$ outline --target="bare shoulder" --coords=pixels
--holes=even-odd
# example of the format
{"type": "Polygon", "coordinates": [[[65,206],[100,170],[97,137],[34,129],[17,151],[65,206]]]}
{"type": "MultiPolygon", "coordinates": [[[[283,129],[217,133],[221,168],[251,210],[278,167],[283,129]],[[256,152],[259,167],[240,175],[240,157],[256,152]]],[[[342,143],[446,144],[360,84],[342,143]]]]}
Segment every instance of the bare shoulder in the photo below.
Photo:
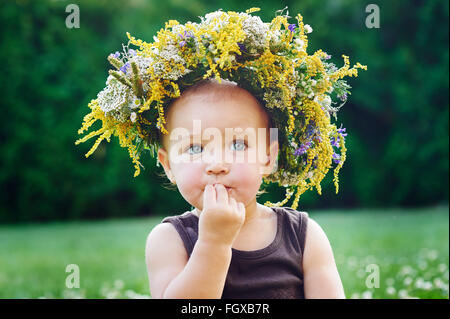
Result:
{"type": "Polygon", "coordinates": [[[335,261],[331,245],[322,227],[314,220],[308,217],[308,225],[306,235],[305,248],[303,258],[304,289],[306,298],[320,298],[324,299],[335,298],[345,298],[345,294],[335,261]]]}
{"type": "Polygon", "coordinates": [[[306,232],[305,248],[304,251],[303,262],[305,269],[309,266],[317,265],[319,263],[326,263],[331,262],[330,258],[334,262],[333,254],[331,246],[327,236],[321,226],[314,220],[310,217],[308,217],[308,224],[306,232]]]}
{"type": "Polygon", "coordinates": [[[160,223],[152,229],[148,236],[146,241],[145,256],[149,281],[150,291],[153,298],[161,298],[166,287],[175,276],[183,270],[188,260],[188,256],[183,243],[178,233],[173,225],[169,223],[160,223]]]}
{"type": "Polygon", "coordinates": [[[162,223],[158,224],[152,229],[147,237],[147,249],[148,247],[152,248],[153,246],[157,246],[156,244],[161,242],[165,242],[167,245],[167,240],[175,241],[179,241],[179,243],[183,244],[179,235],[175,228],[172,224],[168,223],[162,223]]]}
{"type": "Polygon", "coordinates": [[[174,249],[186,252],[184,248],[183,242],[180,237],[180,236],[173,225],[169,223],[160,223],[153,228],[150,232],[147,237],[146,250],[159,251],[159,248],[163,248],[163,250],[174,249]]]}

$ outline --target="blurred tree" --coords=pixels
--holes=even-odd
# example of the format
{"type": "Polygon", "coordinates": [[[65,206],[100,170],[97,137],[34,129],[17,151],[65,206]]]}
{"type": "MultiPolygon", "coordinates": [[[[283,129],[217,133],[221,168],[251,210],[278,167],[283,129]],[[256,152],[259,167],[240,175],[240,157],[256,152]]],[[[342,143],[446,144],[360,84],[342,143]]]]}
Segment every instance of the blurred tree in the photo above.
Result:
{"type": "MultiPolygon", "coordinates": [[[[424,205],[448,200],[448,1],[379,1],[381,24],[380,29],[368,29],[365,25],[365,2],[347,0],[266,2],[259,4],[252,1],[190,1],[172,0],[163,2],[151,1],[78,1],[81,15],[79,29],[68,29],[65,25],[67,3],[62,1],[22,1],[0,3],[0,58],[2,62],[0,136],[0,222],[146,215],[151,214],[175,214],[190,208],[178,193],[161,187],[167,181],[157,175],[163,170],[155,166],[155,160],[148,155],[144,158],[145,169],[138,178],[132,178],[134,170],[127,153],[115,143],[103,145],[88,159],[83,158],[93,142],[74,146],[83,116],[88,112],[87,104],[103,88],[109,67],[106,55],[121,49],[121,43],[127,42],[125,31],[139,38],[150,40],[169,18],[182,22],[199,21],[200,16],[217,9],[241,11],[258,5],[263,21],[271,21],[276,11],[288,6],[294,24],[297,12],[301,13],[314,30],[310,37],[309,53],[323,47],[332,57],[334,64],[342,65],[342,54],[349,55],[353,63],[357,61],[368,65],[368,71],[362,72],[357,80],[349,82],[354,88],[349,101],[341,110],[339,120],[347,129],[348,158],[340,174],[340,193],[335,195],[331,175],[324,180],[322,197],[314,191],[302,195],[299,209],[311,207],[424,205]]],[[[260,201],[279,201],[284,191],[272,185],[260,201]]]]}

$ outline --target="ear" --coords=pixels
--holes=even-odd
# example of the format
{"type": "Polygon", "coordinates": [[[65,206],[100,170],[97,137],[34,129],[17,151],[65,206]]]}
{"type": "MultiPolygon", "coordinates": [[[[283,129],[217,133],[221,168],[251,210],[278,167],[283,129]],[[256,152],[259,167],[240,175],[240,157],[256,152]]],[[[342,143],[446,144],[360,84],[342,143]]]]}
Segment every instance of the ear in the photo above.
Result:
{"type": "Polygon", "coordinates": [[[273,141],[270,145],[270,146],[267,153],[267,159],[266,163],[262,165],[261,170],[263,177],[265,177],[273,173],[277,168],[278,154],[279,150],[279,146],[278,141],[273,141]]]}
{"type": "Polygon", "coordinates": [[[175,183],[175,179],[173,175],[170,167],[170,163],[167,151],[165,149],[161,148],[158,149],[158,154],[157,159],[161,164],[162,165],[164,170],[167,177],[170,181],[171,183],[175,183]]]}

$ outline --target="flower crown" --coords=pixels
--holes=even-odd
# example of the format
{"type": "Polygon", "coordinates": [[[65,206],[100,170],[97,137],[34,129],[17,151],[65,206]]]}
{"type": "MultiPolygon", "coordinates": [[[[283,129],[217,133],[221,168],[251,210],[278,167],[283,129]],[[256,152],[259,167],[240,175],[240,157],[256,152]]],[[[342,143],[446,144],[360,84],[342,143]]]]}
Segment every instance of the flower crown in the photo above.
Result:
{"type": "Polygon", "coordinates": [[[359,63],[350,68],[349,58],[343,54],[344,66],[338,69],[334,64],[327,62],[331,57],[320,49],[310,56],[306,51],[308,44],[307,34],[312,32],[312,27],[304,24],[301,14],[297,15],[295,24],[288,23],[289,14],[283,15],[284,9],[278,11],[271,23],[265,23],[257,16],[250,15],[260,8],[251,8],[244,13],[216,11],[205,15],[199,23],[188,22],[183,25],[170,19],[154,38],[154,43],[148,43],[127,34],[129,41],[121,53],[117,52],[108,56],[108,60],[115,69],[109,71],[106,86],[89,105],[91,112],[84,117],[82,127],[77,131],[80,135],[99,119],[102,123],[102,127],[77,140],[75,144],[83,143],[94,136],[98,136],[93,146],[84,156],[89,157],[103,140],[110,141],[111,135],[118,136],[120,145],[127,148],[135,168],[135,178],[140,172],[140,155],[145,150],[149,150],[153,158],[161,144],[159,137],[160,133],[166,134],[164,113],[167,106],[187,88],[204,79],[213,77],[233,81],[262,101],[278,132],[280,146],[277,171],[263,178],[264,183],[275,182],[287,189],[285,199],[277,203],[265,202],[269,206],[283,206],[297,189],[292,208],[296,210],[300,195],[314,186],[321,195],[320,183],[334,163],[334,184],[338,194],[338,173],[346,158],[345,137],[345,128],[338,128],[330,122],[331,114],[336,119],[336,113],[346,101],[350,87],[343,78],[347,76],[357,76],[359,68],[367,70],[366,66],[359,63]],[[333,99],[338,100],[340,105],[334,107],[333,99]],[[135,45],[138,49],[129,48],[130,44],[135,45]]]}

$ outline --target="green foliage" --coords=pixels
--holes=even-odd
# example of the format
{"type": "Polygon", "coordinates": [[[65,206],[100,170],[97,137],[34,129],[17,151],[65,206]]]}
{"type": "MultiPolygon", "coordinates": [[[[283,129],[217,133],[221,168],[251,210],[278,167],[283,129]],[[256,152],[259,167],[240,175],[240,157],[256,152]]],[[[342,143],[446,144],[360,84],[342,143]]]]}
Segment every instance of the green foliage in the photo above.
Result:
{"type": "MultiPolygon", "coordinates": [[[[87,105],[104,86],[109,70],[108,54],[121,50],[121,43],[126,42],[126,32],[150,41],[166,20],[175,19],[182,23],[199,20],[198,16],[217,9],[240,11],[258,5],[252,2],[233,1],[214,3],[192,0],[188,6],[179,1],[78,1],[80,12],[80,29],[67,29],[65,23],[67,2],[57,1],[23,1],[4,1],[0,6],[0,57],[2,61],[0,137],[0,222],[61,219],[98,218],[109,216],[130,216],[177,213],[190,208],[180,195],[163,187],[166,180],[158,176],[163,170],[148,153],[143,159],[146,168],[137,178],[133,178],[134,169],[125,150],[115,143],[103,145],[88,159],[83,158],[91,144],[74,146],[83,115],[88,111],[87,105]]],[[[315,31],[310,35],[309,52],[322,48],[333,57],[331,61],[338,66],[342,65],[341,53],[368,66],[355,82],[348,80],[353,89],[349,100],[341,110],[338,119],[347,129],[348,158],[340,173],[340,193],[335,195],[331,175],[322,182],[323,196],[308,191],[300,199],[300,209],[311,207],[368,205],[372,206],[423,205],[436,202],[448,202],[448,2],[444,1],[389,1],[380,2],[381,25],[379,29],[366,29],[365,24],[365,3],[357,1],[334,1],[322,2],[309,1],[260,4],[263,21],[271,21],[276,11],[288,4],[293,23],[296,12],[301,13],[315,31]]],[[[267,200],[277,201],[284,195],[283,190],[270,186],[259,202],[267,200]]]]}
{"type": "MultiPolygon", "coordinates": [[[[151,217],[89,222],[73,222],[20,225],[0,225],[0,298],[133,298],[136,293],[144,297],[149,295],[148,277],[145,266],[144,249],[146,237],[154,226],[161,221],[162,217],[151,217]],[[69,264],[77,264],[80,270],[80,288],[69,289],[65,287],[66,278],[69,274],[64,271],[69,264]]],[[[407,297],[432,298],[448,298],[449,262],[448,206],[411,210],[348,210],[311,212],[310,217],[319,223],[326,233],[332,246],[337,266],[347,298],[403,298],[407,297]],[[372,264],[379,265],[379,287],[366,287],[368,275],[376,275],[366,270],[372,264]]]]}

